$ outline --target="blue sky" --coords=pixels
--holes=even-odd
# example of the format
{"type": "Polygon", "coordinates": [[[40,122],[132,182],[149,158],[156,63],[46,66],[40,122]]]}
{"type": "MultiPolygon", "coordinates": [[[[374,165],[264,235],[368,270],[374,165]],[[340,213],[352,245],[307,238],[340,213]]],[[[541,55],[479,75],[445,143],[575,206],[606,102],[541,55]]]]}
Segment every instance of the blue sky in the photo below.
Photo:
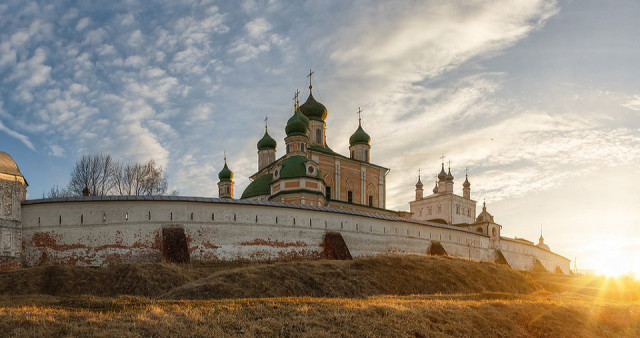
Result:
{"type": "Polygon", "coordinates": [[[168,171],[170,188],[183,195],[216,196],[217,175],[226,149],[239,196],[257,165],[255,142],[262,136],[264,115],[268,115],[271,135],[279,142],[278,153],[283,154],[284,124],[292,112],[291,99],[296,88],[307,98],[307,70],[314,69],[314,96],[328,107],[327,132],[329,146],[346,155],[349,136],[357,127],[357,107],[363,107],[363,127],[372,137],[372,161],[392,169],[388,177],[388,208],[407,211],[419,168],[423,168],[423,182],[439,172],[439,156],[444,153],[451,159],[453,175],[460,179],[468,166],[473,198],[486,201],[506,235],[537,239],[541,223],[551,248],[592,268],[607,264],[603,253],[594,252],[600,243],[608,243],[627,267],[640,265],[640,212],[636,211],[640,186],[640,76],[639,2],[635,1],[312,1],[143,1],[8,1],[0,3],[0,149],[12,155],[30,184],[28,198],[38,198],[54,184],[66,185],[73,163],[84,153],[108,152],[121,161],[157,160],[168,171]]]}

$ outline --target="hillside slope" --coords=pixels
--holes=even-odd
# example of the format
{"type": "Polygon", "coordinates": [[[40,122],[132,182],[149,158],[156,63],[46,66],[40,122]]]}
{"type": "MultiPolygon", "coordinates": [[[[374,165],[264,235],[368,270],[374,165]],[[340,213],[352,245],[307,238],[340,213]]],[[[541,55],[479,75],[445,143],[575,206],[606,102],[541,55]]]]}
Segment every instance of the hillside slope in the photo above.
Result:
{"type": "Polygon", "coordinates": [[[486,291],[514,293],[528,293],[534,289],[533,282],[527,277],[504,266],[443,257],[417,256],[379,256],[348,261],[323,260],[266,264],[218,264],[208,265],[140,264],[124,264],[101,268],[89,268],[70,266],[46,266],[14,270],[0,274],[0,294],[11,295],[39,294],[58,295],[75,295],[86,294],[99,296],[132,295],[166,299],[205,299],[302,296],[325,297],[363,297],[377,295],[388,295],[473,293],[486,291]]]}

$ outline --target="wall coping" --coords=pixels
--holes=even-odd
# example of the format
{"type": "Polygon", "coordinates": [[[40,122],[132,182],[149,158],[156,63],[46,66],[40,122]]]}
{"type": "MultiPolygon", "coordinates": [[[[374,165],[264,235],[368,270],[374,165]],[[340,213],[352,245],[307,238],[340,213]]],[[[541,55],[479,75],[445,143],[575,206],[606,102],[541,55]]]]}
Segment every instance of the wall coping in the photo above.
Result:
{"type": "Polygon", "coordinates": [[[205,203],[247,205],[264,206],[326,212],[337,214],[343,214],[377,219],[425,225],[433,227],[458,231],[485,237],[490,236],[467,229],[434,222],[418,220],[396,216],[385,215],[354,210],[331,207],[271,201],[264,201],[245,199],[211,198],[207,197],[171,196],[75,196],[73,197],[49,198],[42,199],[26,200],[22,202],[22,205],[32,205],[56,203],[79,203],[106,202],[141,201],[193,202],[205,203]]]}

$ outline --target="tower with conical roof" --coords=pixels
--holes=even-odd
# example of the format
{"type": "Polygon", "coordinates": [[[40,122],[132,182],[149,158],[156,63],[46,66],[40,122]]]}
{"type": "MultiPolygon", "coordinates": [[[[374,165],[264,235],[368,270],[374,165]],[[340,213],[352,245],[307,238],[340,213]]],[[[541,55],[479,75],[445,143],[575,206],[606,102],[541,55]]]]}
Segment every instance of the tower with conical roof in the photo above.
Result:
{"type": "Polygon", "coordinates": [[[224,159],[224,164],[223,168],[218,175],[219,180],[218,184],[219,192],[219,198],[229,198],[233,199],[233,189],[234,185],[233,178],[234,174],[229,168],[228,169],[226,155],[224,159]]]}
{"type": "Polygon", "coordinates": [[[264,168],[275,161],[276,157],[276,148],[277,144],[276,140],[271,137],[268,133],[268,127],[265,122],[265,132],[262,138],[258,141],[257,145],[258,153],[258,172],[264,168]]]}
{"type": "Polygon", "coordinates": [[[449,165],[448,172],[445,178],[445,191],[451,193],[453,192],[454,181],[454,177],[451,173],[450,161],[449,160],[449,165]]]}
{"type": "Polygon", "coordinates": [[[470,183],[468,179],[468,174],[469,173],[465,174],[465,180],[463,184],[463,197],[466,199],[470,199],[470,183]]]}
{"type": "Polygon", "coordinates": [[[416,184],[416,201],[422,199],[423,197],[423,184],[421,181],[420,173],[419,172],[418,179],[418,180],[416,184]]]}
{"type": "Polygon", "coordinates": [[[438,179],[438,192],[444,193],[446,190],[446,180],[447,174],[444,169],[444,162],[442,162],[441,165],[441,170],[439,174],[437,175],[438,179]]]}
{"type": "Polygon", "coordinates": [[[359,113],[358,121],[359,125],[355,132],[351,136],[349,139],[350,148],[349,146],[350,158],[364,162],[370,162],[370,143],[371,139],[369,135],[363,130],[361,123],[361,119],[360,115],[362,109],[358,108],[358,115],[359,113]]]}
{"type": "Polygon", "coordinates": [[[309,95],[306,101],[299,107],[300,111],[309,121],[308,127],[309,131],[309,145],[325,148],[326,146],[326,125],[325,121],[327,117],[327,109],[323,104],[315,100],[312,93],[312,87],[311,78],[314,72],[310,71],[307,76],[309,79],[309,95]]]}

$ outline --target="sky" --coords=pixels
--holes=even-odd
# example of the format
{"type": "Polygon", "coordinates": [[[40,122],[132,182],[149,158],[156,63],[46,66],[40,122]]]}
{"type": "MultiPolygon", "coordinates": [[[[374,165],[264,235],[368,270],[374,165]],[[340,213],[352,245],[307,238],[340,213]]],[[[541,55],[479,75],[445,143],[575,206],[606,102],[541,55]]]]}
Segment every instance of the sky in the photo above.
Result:
{"type": "Polygon", "coordinates": [[[427,188],[440,168],[440,155],[447,156],[460,194],[466,167],[469,171],[473,199],[486,204],[507,237],[521,237],[537,242],[541,226],[550,249],[578,262],[578,268],[590,268],[609,273],[634,272],[640,276],[640,78],[639,2],[634,0],[520,1],[212,1],[49,1],[5,0],[0,5],[0,150],[11,154],[29,183],[28,199],[40,198],[54,185],[66,186],[75,161],[85,154],[108,153],[121,162],[155,160],[166,168],[170,190],[179,190],[180,195],[217,197],[217,176],[226,150],[229,167],[235,172],[235,193],[239,196],[258,167],[256,143],[264,132],[264,120],[267,115],[270,133],[278,142],[278,156],[284,153],[284,125],[292,113],[292,96],[299,89],[303,100],[308,96],[308,70],[313,69],[313,96],[327,107],[327,143],[332,149],[347,155],[349,135],[357,129],[357,107],[363,108],[362,126],[371,136],[371,162],[392,168],[387,177],[387,209],[408,210],[419,168],[427,188]]]}

